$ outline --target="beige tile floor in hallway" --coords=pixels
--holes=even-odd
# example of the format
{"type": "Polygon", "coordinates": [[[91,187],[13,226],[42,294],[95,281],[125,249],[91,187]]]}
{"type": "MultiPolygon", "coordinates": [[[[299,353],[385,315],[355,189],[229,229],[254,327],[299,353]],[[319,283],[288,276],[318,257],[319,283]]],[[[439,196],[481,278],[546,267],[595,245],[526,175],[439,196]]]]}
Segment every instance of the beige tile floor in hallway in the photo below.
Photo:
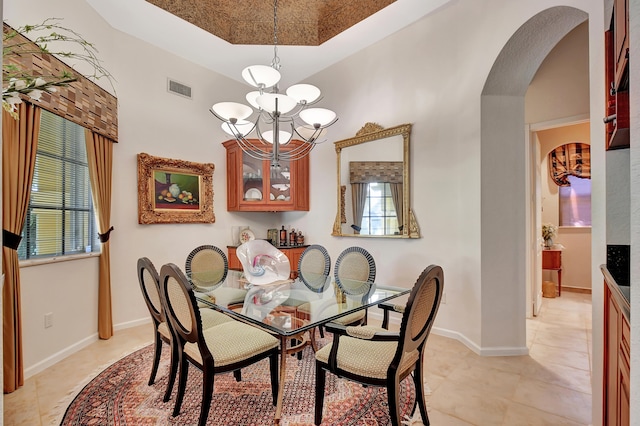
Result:
{"type": "MultiPolygon", "coordinates": [[[[431,424],[436,426],[479,425],[587,425],[591,423],[591,295],[565,291],[561,298],[545,299],[539,316],[527,321],[528,341],[531,355],[514,357],[480,357],[456,341],[432,334],[428,341],[426,362],[427,380],[432,392],[428,399],[431,424]]],[[[53,425],[78,387],[112,362],[135,349],[151,342],[151,327],[146,325],[116,332],[113,338],[107,341],[98,341],[37,375],[26,380],[25,386],[13,393],[4,396],[4,425],[53,425]]]]}

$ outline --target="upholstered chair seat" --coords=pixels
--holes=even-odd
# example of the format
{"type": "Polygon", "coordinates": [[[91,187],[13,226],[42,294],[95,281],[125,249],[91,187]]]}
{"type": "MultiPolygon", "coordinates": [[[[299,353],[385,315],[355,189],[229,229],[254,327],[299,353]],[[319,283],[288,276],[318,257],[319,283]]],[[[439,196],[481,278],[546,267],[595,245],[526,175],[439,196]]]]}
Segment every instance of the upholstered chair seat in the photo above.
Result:
{"type": "MultiPolygon", "coordinates": [[[[384,342],[374,342],[366,340],[367,336],[388,331],[380,327],[366,326],[359,327],[346,327],[346,335],[340,339],[340,349],[337,355],[337,364],[338,368],[356,375],[372,378],[385,379],[390,365],[397,351],[398,341],[384,342]],[[352,335],[357,337],[348,337],[352,335]]],[[[404,371],[412,367],[419,357],[419,352],[416,350],[404,355],[399,370],[404,371]]],[[[316,359],[328,364],[331,349],[331,345],[326,345],[316,352],[316,359]]]]}

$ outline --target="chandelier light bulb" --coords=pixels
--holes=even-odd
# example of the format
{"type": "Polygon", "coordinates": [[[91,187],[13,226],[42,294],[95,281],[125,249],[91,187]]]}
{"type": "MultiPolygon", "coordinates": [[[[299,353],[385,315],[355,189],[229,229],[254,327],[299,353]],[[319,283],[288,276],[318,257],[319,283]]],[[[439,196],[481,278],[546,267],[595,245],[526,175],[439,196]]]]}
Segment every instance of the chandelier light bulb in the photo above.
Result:
{"type": "Polygon", "coordinates": [[[269,88],[274,86],[279,82],[281,77],[280,72],[270,66],[262,65],[252,65],[245,68],[242,72],[243,79],[249,84],[257,88],[269,88]]]}
{"type": "Polygon", "coordinates": [[[257,102],[257,98],[261,95],[260,91],[252,91],[248,93],[247,93],[246,97],[245,97],[247,101],[251,106],[257,110],[261,109],[257,102]]]}
{"type": "Polygon", "coordinates": [[[321,138],[324,138],[327,132],[326,128],[321,129],[317,129],[311,126],[300,126],[296,128],[296,131],[301,137],[310,142],[313,142],[321,138]]]}
{"type": "Polygon", "coordinates": [[[222,130],[228,134],[234,137],[244,137],[248,135],[252,131],[254,127],[253,123],[245,120],[239,120],[235,123],[227,122],[223,122],[221,125],[222,130]]]}
{"type": "Polygon", "coordinates": [[[308,104],[312,103],[318,99],[321,95],[321,91],[315,86],[308,84],[297,84],[290,87],[286,90],[286,94],[291,97],[295,99],[298,103],[303,104],[308,104]]]}
{"type": "Polygon", "coordinates": [[[281,114],[287,114],[297,106],[297,101],[293,98],[289,96],[283,94],[273,93],[267,93],[257,97],[256,101],[259,106],[264,110],[268,112],[276,112],[276,110],[281,114]]]}
{"type": "Polygon", "coordinates": [[[214,104],[211,108],[213,112],[226,121],[239,120],[244,120],[250,116],[254,112],[249,106],[242,104],[234,102],[221,102],[214,104]]]}
{"type": "MultiPolygon", "coordinates": [[[[279,130],[279,135],[279,140],[278,138],[279,145],[285,145],[291,140],[292,134],[286,131],[279,130]]],[[[274,133],[271,129],[262,133],[262,138],[263,136],[264,140],[272,144],[274,143],[274,133]]]]}
{"type": "Polygon", "coordinates": [[[336,118],[336,113],[330,110],[322,108],[310,108],[301,111],[299,115],[302,120],[308,124],[316,128],[323,127],[327,126],[335,122],[336,118]]]}

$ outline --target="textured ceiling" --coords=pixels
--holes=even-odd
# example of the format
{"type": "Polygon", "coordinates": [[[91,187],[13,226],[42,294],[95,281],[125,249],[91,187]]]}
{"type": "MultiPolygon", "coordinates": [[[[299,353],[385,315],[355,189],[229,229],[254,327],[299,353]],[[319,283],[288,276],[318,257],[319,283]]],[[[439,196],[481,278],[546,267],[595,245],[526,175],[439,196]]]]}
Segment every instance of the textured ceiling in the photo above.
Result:
{"type": "MultiPolygon", "coordinates": [[[[274,43],[274,3],[268,0],[146,0],[150,3],[208,32],[233,44],[252,45],[268,45],[274,43]]],[[[395,0],[278,0],[277,5],[277,41],[279,45],[318,46],[356,24],[396,1],[395,0]]]]}

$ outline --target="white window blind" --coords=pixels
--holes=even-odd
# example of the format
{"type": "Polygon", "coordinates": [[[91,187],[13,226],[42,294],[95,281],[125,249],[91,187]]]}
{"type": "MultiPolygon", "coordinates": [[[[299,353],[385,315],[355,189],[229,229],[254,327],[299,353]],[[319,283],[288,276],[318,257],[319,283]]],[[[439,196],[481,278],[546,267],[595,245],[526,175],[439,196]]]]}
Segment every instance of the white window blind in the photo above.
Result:
{"type": "Polygon", "coordinates": [[[20,260],[100,251],[100,246],[91,195],[90,181],[87,162],[84,128],[50,112],[43,110],[41,116],[41,122],[35,168],[28,211],[22,234],[23,238],[18,251],[20,260]]]}

